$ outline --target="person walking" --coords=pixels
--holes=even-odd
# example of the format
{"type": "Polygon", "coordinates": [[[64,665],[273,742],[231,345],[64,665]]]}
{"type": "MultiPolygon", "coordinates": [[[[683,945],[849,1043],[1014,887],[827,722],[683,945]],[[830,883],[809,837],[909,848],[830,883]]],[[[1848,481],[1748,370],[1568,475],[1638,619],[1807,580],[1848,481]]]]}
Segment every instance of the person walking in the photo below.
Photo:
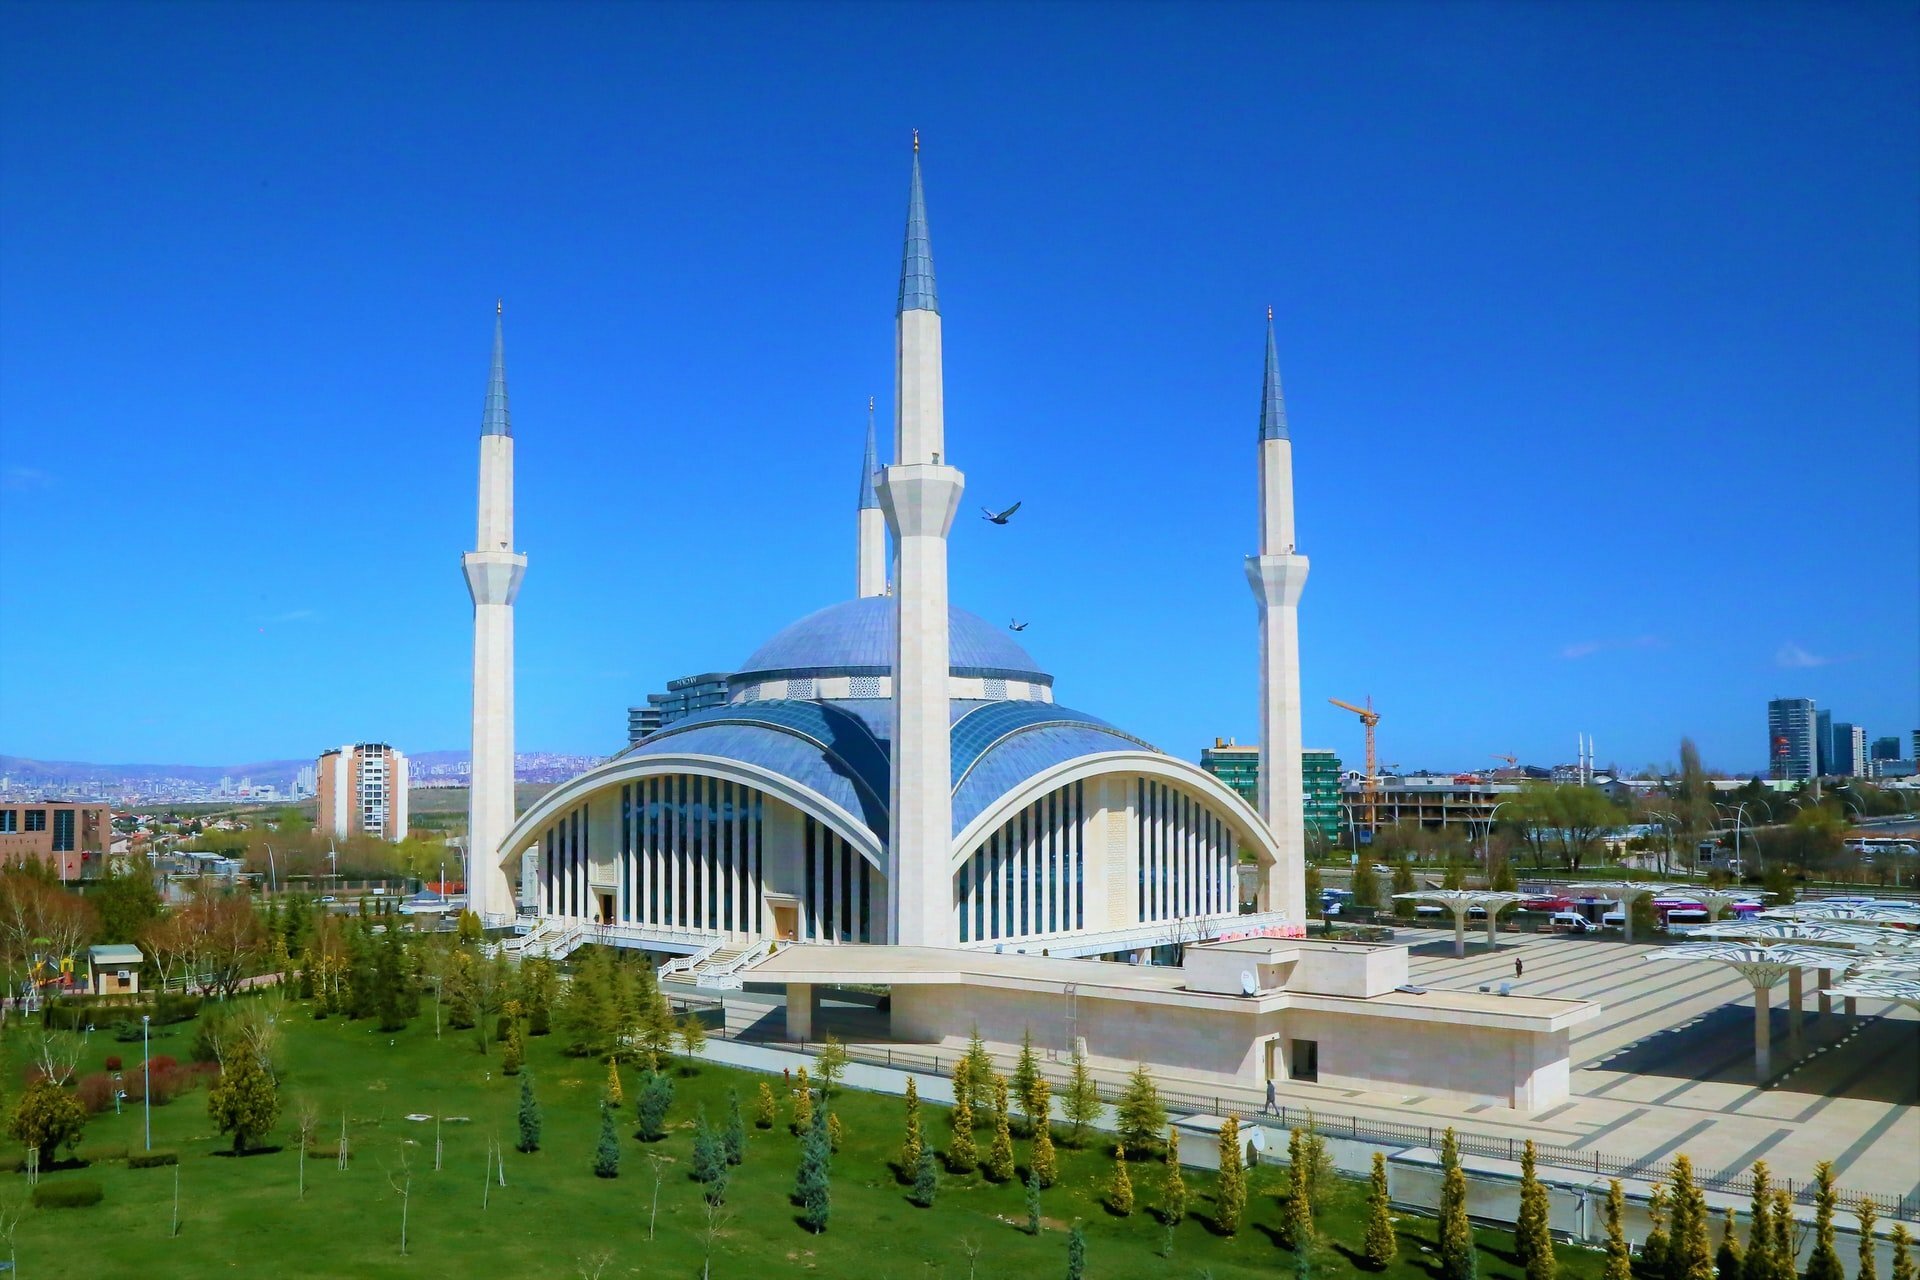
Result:
{"type": "Polygon", "coordinates": [[[1523,961],[1520,957],[1516,957],[1514,962],[1515,974],[1516,979],[1523,977],[1523,961]]]}
{"type": "Polygon", "coordinates": [[[1274,1079],[1268,1078],[1266,1086],[1266,1099],[1262,1114],[1278,1114],[1277,1101],[1277,1093],[1274,1079]]]}

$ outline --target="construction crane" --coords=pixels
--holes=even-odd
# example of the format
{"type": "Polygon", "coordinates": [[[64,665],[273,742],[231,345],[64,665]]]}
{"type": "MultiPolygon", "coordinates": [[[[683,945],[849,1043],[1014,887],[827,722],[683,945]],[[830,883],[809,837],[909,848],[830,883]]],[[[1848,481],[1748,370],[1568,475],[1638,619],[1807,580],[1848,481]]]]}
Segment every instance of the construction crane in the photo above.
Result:
{"type": "Polygon", "coordinates": [[[1491,758],[1499,759],[1505,762],[1509,769],[1517,767],[1517,756],[1508,754],[1490,753],[1491,758]]]}
{"type": "Polygon", "coordinates": [[[1355,714],[1360,718],[1365,734],[1365,772],[1362,783],[1363,809],[1366,827],[1371,836],[1377,829],[1377,810],[1379,787],[1375,731],[1381,717],[1372,707],[1370,695],[1364,708],[1335,698],[1328,698],[1331,704],[1355,714]]]}

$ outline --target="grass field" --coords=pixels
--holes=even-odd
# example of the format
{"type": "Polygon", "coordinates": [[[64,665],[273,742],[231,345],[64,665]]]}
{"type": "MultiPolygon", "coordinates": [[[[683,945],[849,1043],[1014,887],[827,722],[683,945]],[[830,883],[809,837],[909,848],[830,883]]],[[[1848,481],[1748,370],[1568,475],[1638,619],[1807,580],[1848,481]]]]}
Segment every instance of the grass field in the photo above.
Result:
{"type": "MultiPolygon", "coordinates": [[[[680,1078],[669,1137],[652,1145],[635,1140],[632,1102],[623,1110],[621,1176],[603,1181],[591,1172],[605,1064],[561,1057],[557,1036],[529,1040],[528,1059],[544,1114],[543,1149],[531,1155],[514,1151],[519,1081],[499,1075],[498,1046],[482,1058],[469,1031],[435,1039],[431,1013],[395,1036],[337,1018],[317,1022],[293,1004],[283,1044],[281,1150],[234,1159],[207,1117],[204,1089],[152,1110],[153,1146],[179,1150],[180,1234],[170,1235],[175,1169],[130,1170],[111,1148],[142,1148],[141,1110],[92,1118],[79,1148],[108,1157],[43,1179],[98,1178],[106,1199],[95,1208],[26,1210],[15,1240],[24,1277],[261,1276],[699,1277],[702,1268],[700,1187],[686,1177],[696,1105],[718,1122],[735,1087],[749,1112],[760,1076],[707,1064],[680,1078]],[[319,1138],[330,1144],[346,1116],[354,1156],[344,1172],[331,1157],[307,1157],[305,1199],[298,1199],[292,1100],[305,1098],[320,1110],[319,1138]],[[505,1154],[507,1187],[494,1186],[482,1211],[486,1143],[496,1138],[505,1154]],[[654,1239],[647,1238],[653,1155],[667,1161],[654,1239]],[[411,1172],[408,1254],[400,1253],[402,1164],[411,1172]],[[406,1120],[408,1113],[442,1114],[443,1169],[433,1171],[434,1124],[406,1120]]],[[[750,1131],[745,1159],[728,1189],[728,1223],[713,1252],[713,1277],[823,1276],[905,1280],[1065,1276],[1067,1226],[1078,1218],[1087,1234],[1089,1280],[1293,1275],[1294,1255],[1277,1244],[1283,1170],[1254,1170],[1246,1223],[1233,1239],[1210,1231],[1212,1177],[1189,1169],[1191,1216],[1175,1231],[1172,1257],[1161,1257],[1164,1229],[1148,1210],[1157,1201],[1158,1165],[1133,1165],[1137,1212],[1115,1219],[1098,1202],[1112,1163],[1098,1152],[1061,1150],[1060,1182],[1043,1193],[1044,1230],[1027,1236],[1022,1188],[945,1175],[935,1208],[913,1207],[886,1164],[901,1139],[903,1104],[898,1098],[843,1092],[834,1100],[847,1137],[833,1164],[831,1225],[821,1236],[806,1232],[789,1200],[800,1144],[783,1128],[750,1131]]],[[[1362,1236],[1363,1185],[1343,1183],[1321,1225],[1328,1237],[1315,1274],[1348,1277],[1362,1236]]],[[[1402,1260],[1384,1274],[1392,1280],[1431,1280],[1432,1221],[1401,1218],[1402,1260]]],[[[1484,1232],[1479,1271],[1484,1280],[1517,1280],[1509,1235],[1484,1232]]],[[[140,1050],[95,1033],[81,1068],[96,1071],[113,1051],[137,1068],[140,1050]]],[[[1599,1255],[1562,1248],[1563,1274],[1573,1280],[1598,1277],[1599,1255]]],[[[152,1046],[185,1060],[194,1028],[184,1023],[152,1046]]],[[[15,1207],[26,1199],[25,1178],[14,1175],[0,1202],[15,1207]]],[[[928,1106],[927,1133],[944,1146],[946,1115],[928,1106]]],[[[17,1095],[20,1054],[13,1043],[5,1085],[17,1095]]]]}

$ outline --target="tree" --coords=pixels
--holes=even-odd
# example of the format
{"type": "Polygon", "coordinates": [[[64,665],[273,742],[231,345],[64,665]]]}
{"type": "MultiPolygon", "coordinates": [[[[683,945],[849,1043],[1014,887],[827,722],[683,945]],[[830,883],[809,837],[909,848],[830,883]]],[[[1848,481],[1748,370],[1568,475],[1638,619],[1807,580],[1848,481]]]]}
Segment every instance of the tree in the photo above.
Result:
{"type": "Polygon", "coordinates": [[[812,1091],[805,1067],[800,1067],[796,1073],[796,1079],[791,1096],[792,1115],[790,1125],[791,1131],[797,1135],[803,1135],[811,1129],[815,1110],[813,1102],[812,1091]]]}
{"type": "Polygon", "coordinates": [[[531,957],[521,962],[520,973],[520,996],[527,1019],[527,1034],[531,1036],[543,1036],[550,1033],[552,1008],[557,981],[553,963],[545,957],[531,957]]]}
{"type": "Polygon", "coordinates": [[[232,1134],[234,1154],[243,1154],[254,1142],[272,1129],[279,1110],[278,1086],[254,1052],[227,1054],[219,1080],[208,1093],[208,1111],[219,1132],[232,1134]]]}
{"type": "Polygon", "coordinates": [[[1364,1258],[1370,1268],[1377,1271],[1386,1269],[1398,1256],[1397,1237],[1391,1213],[1385,1155],[1377,1150],[1373,1155],[1367,1204],[1368,1214],[1364,1245],[1364,1258]]]}
{"type": "Polygon", "coordinates": [[[924,1143],[921,1128],[920,1104],[915,1078],[910,1074],[906,1081],[905,1102],[905,1124],[904,1135],[897,1162],[900,1174],[903,1178],[913,1176],[919,1165],[924,1143]]]}
{"type": "Polygon", "coordinates": [[[1067,1245],[1067,1280],[1084,1280],[1086,1263],[1086,1244],[1084,1235],[1077,1221],[1070,1228],[1067,1245]]]}
{"type": "Polygon", "coordinates": [[[1299,1253],[1310,1249],[1314,1238],[1315,1163],[1316,1157],[1305,1128],[1295,1128],[1289,1132],[1289,1188],[1286,1200],[1283,1233],[1288,1244],[1299,1253]]]}
{"type": "Polygon", "coordinates": [[[1896,1222],[1890,1234],[1893,1247],[1889,1280],[1915,1280],[1916,1268],[1910,1249],[1911,1236],[1904,1224],[1896,1222]]]}
{"type": "Polygon", "coordinates": [[[776,1106],[774,1096],[768,1083],[762,1080],[758,1087],[755,1106],[754,1123],[756,1128],[769,1130],[773,1127],[776,1117],[776,1106]]]}
{"type": "Polygon", "coordinates": [[[683,1056],[688,1060],[689,1070],[694,1060],[704,1051],[706,1036],[704,1025],[694,1013],[688,1013],[680,1020],[676,1034],[683,1056]]]}
{"type": "Polygon", "coordinates": [[[1223,1122],[1218,1138],[1218,1174],[1216,1183],[1214,1225],[1221,1234],[1231,1236],[1236,1232],[1247,1201],[1247,1189],[1241,1133],[1236,1116],[1228,1115],[1223,1122]]]}
{"type": "Polygon", "coordinates": [[[1858,1223],[1858,1265],[1855,1280],[1877,1280],[1877,1246],[1875,1236],[1877,1213],[1870,1201],[1862,1198],[1855,1209],[1858,1223]]]}
{"type": "Polygon", "coordinates": [[[155,887],[152,869],[145,855],[135,855],[127,860],[123,871],[110,875],[85,895],[97,915],[97,939],[103,943],[131,944],[137,942],[146,926],[161,914],[161,898],[155,887]]]}
{"type": "Polygon", "coordinates": [[[844,1076],[848,1063],[848,1057],[845,1045],[830,1033],[826,1038],[817,1057],[816,1066],[822,1089],[823,1098],[831,1098],[836,1084],[844,1076]]]}
{"type": "Polygon", "coordinates": [[[1375,862],[1371,855],[1363,852],[1359,854],[1353,870],[1351,887],[1353,905],[1357,908],[1363,907],[1376,908],[1380,905],[1380,895],[1378,879],[1374,870],[1375,862]]]}
{"type": "Polygon", "coordinates": [[[1169,1129],[1166,1147],[1163,1180],[1161,1192],[1161,1217],[1169,1227],[1177,1226],[1186,1216],[1188,1201],[1188,1190],[1185,1183],[1179,1152],[1178,1129],[1169,1129]]]}
{"type": "Polygon", "coordinates": [[[1770,1252],[1771,1280],[1796,1280],[1799,1274],[1796,1264],[1795,1221],[1792,1209],[1792,1199],[1786,1189],[1776,1187],[1773,1192],[1773,1211],[1771,1217],[1773,1240],[1770,1252]]]}
{"type": "Polygon", "coordinates": [[[1005,1078],[995,1075],[993,1081],[995,1105],[994,1132],[984,1170],[991,1181],[1004,1182],[1014,1176],[1014,1158],[1008,1111],[1008,1086],[1005,1078]]]}
{"type": "Polygon", "coordinates": [[[964,1059],[955,1067],[956,1103],[950,1115],[953,1133],[946,1155],[946,1164],[951,1173],[964,1173],[972,1171],[977,1166],[977,1153],[973,1133],[974,1121],[969,1090],[960,1086],[968,1074],[968,1065],[964,1059]]]}
{"type": "Polygon", "coordinates": [[[1752,1167],[1753,1190],[1750,1211],[1750,1231],[1743,1266],[1743,1280],[1773,1280],[1772,1255],[1774,1235],[1771,1219],[1772,1205],[1768,1166],[1764,1160],[1757,1160],[1752,1167]]]}
{"type": "Polygon", "coordinates": [[[1127,1156],[1123,1142],[1114,1147],[1114,1168],[1108,1186],[1106,1200],[1111,1212],[1120,1217],[1130,1216],[1134,1207],[1134,1196],[1127,1167],[1127,1156]]]}
{"type": "Polygon", "coordinates": [[[931,1207],[937,1194],[938,1183],[935,1159],[930,1147],[923,1145],[913,1170],[913,1185],[909,1199],[919,1207],[931,1207]]]}
{"type": "Polygon", "coordinates": [[[601,1123],[593,1169],[596,1178],[611,1179],[619,1176],[620,1146],[615,1127],[613,1105],[603,1102],[601,1109],[601,1123]]]}
{"type": "Polygon", "coordinates": [[[58,1149],[76,1142],[86,1123],[86,1110],[75,1096],[50,1079],[40,1078],[27,1085],[14,1109],[9,1127],[11,1135],[38,1153],[39,1165],[43,1170],[55,1161],[58,1149]]]}
{"type": "Polygon", "coordinates": [[[1043,1077],[1036,1081],[1031,1103],[1032,1113],[1042,1118],[1034,1128],[1030,1156],[1030,1166],[1044,1188],[1052,1186],[1057,1176],[1057,1161],[1049,1114],[1049,1084],[1043,1077]]]}
{"type": "Polygon", "coordinates": [[[1439,1220],[1441,1280],[1476,1280],[1477,1268],[1473,1237],[1467,1211],[1467,1186],[1459,1156],[1457,1137],[1450,1125],[1445,1132],[1442,1147],[1443,1180],[1439,1220]]]}
{"type": "Polygon", "coordinates": [[[794,1197],[802,1209],[802,1222],[816,1234],[826,1229],[830,1212],[830,1168],[831,1154],[825,1116],[826,1112],[824,1106],[817,1111],[802,1143],[801,1161],[797,1176],[794,1197]]]}
{"type": "Polygon", "coordinates": [[[1309,861],[1304,874],[1305,899],[1310,909],[1322,901],[1324,887],[1320,867],[1309,861]]]}
{"type": "Polygon", "coordinates": [[[1395,860],[1391,881],[1395,916],[1404,919],[1411,919],[1415,917],[1417,905],[1414,901],[1398,896],[1403,894],[1415,892],[1417,887],[1410,865],[1403,858],[1395,860]]]}
{"type": "Polygon", "coordinates": [[[1087,1126],[1097,1121],[1103,1109],[1086,1055],[1076,1042],[1071,1061],[1071,1075],[1063,1101],[1063,1114],[1071,1126],[1068,1137],[1068,1146],[1077,1147],[1082,1143],[1087,1126]]]}
{"type": "Polygon", "coordinates": [[[523,1073],[520,1078],[521,1082],[518,1116],[519,1137],[516,1146],[523,1154],[539,1151],[541,1135],[541,1111],[534,1092],[532,1073],[523,1073]]]}
{"type": "Polygon", "coordinates": [[[1543,783],[1526,783],[1517,794],[1502,803],[1501,825],[1518,836],[1531,858],[1536,869],[1544,869],[1547,864],[1547,852],[1558,826],[1559,821],[1552,787],[1543,783]]]}
{"type": "Polygon", "coordinates": [[[1632,1280],[1631,1258],[1624,1232],[1623,1220],[1625,1210],[1623,1188],[1618,1178],[1610,1181],[1605,1211],[1605,1260],[1601,1280],[1632,1280]]]}
{"type": "Polygon", "coordinates": [[[1154,1082],[1143,1064],[1137,1064],[1116,1107],[1117,1130],[1121,1143],[1132,1151],[1142,1154],[1152,1151],[1167,1123],[1167,1113],[1154,1082]]]}
{"type": "Polygon", "coordinates": [[[1722,1239],[1715,1256],[1714,1268],[1716,1280],[1742,1280],[1744,1272],[1743,1261],[1732,1207],[1725,1209],[1722,1239]]]}
{"type": "Polygon", "coordinates": [[[697,1112],[692,1148],[690,1175],[695,1181],[709,1185],[725,1179],[727,1167],[723,1139],[709,1126],[703,1106],[697,1112]]]}
{"type": "Polygon", "coordinates": [[[837,1153],[842,1145],[843,1132],[842,1123],[837,1113],[829,1110],[827,1114],[826,1126],[828,1131],[830,1151],[837,1153]]]}
{"type": "Polygon", "coordinates": [[[524,1064],[524,1043],[520,1027],[516,1023],[510,1028],[507,1042],[503,1052],[502,1069],[503,1075],[512,1076],[519,1074],[524,1064]]]}
{"type": "Polygon", "coordinates": [[[1040,1195],[1040,1184],[1036,1176],[1030,1170],[1025,1185],[1025,1205],[1028,1216],[1028,1234],[1034,1236],[1039,1235],[1041,1214],[1040,1195]]]}
{"type": "Polygon", "coordinates": [[[1568,783],[1554,789],[1551,806],[1567,865],[1577,871],[1597,845],[1602,835],[1621,826],[1626,818],[1625,813],[1602,792],[1591,787],[1568,783]]]}
{"type": "Polygon", "coordinates": [[[994,1072],[994,1063],[985,1046],[976,1023],[971,1030],[968,1048],[965,1055],[968,1079],[971,1085],[979,1089],[985,1089],[994,1072]]]}
{"type": "Polygon", "coordinates": [[[1538,1178],[1534,1142],[1528,1138],[1522,1151],[1518,1217],[1515,1232],[1516,1253],[1526,1271],[1528,1280],[1551,1280],[1557,1271],[1548,1221],[1549,1205],[1547,1194],[1538,1178]]]}
{"type": "Polygon", "coordinates": [[[1039,1121],[1033,1105],[1035,1087],[1043,1081],[1033,1047],[1030,1028],[1024,1028],[1020,1051],[1011,1079],[1012,1092],[1021,1104],[1024,1122],[1029,1133],[1039,1121]]]}
{"type": "Polygon", "coordinates": [[[1833,1167],[1831,1161],[1821,1161],[1815,1168],[1815,1244],[1808,1261],[1805,1280],[1845,1280],[1844,1271],[1835,1246],[1834,1216],[1837,1200],[1833,1167]]]}
{"type": "Polygon", "coordinates": [[[644,1141],[657,1141],[665,1136],[666,1119],[674,1098],[674,1087],[671,1077],[665,1072],[648,1068],[642,1072],[636,1093],[636,1108],[640,1138],[644,1141]]]}
{"type": "Polygon", "coordinates": [[[1709,1211],[1702,1193],[1694,1182],[1690,1158],[1682,1153],[1675,1160],[1672,1173],[1674,1214],[1669,1246],[1668,1272],[1669,1280],[1714,1280],[1714,1263],[1708,1219],[1709,1211]]]}
{"type": "Polygon", "coordinates": [[[1641,1256],[1644,1269],[1651,1280],[1665,1280],[1668,1274],[1670,1241],[1667,1229],[1668,1192],[1664,1184],[1655,1184],[1650,1193],[1647,1208],[1649,1228],[1641,1246],[1641,1256]]]}
{"type": "Polygon", "coordinates": [[[730,1088],[728,1094],[728,1109],[726,1126],[721,1137],[726,1161],[729,1166],[738,1166],[743,1162],[746,1137],[745,1123],[737,1090],[730,1088]]]}

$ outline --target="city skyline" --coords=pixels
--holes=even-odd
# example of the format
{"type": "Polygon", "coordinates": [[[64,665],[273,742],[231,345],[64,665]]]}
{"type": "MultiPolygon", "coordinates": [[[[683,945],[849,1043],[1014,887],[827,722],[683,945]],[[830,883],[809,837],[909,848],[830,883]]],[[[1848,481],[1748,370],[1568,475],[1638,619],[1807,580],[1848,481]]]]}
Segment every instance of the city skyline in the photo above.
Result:
{"type": "MultiPolygon", "coordinates": [[[[1340,64],[1362,46],[1394,57],[1341,86],[1291,53],[1270,97],[1162,73],[1132,98],[1091,92],[1085,114],[1056,112],[1001,54],[1023,91],[996,109],[967,74],[978,43],[963,30],[903,103],[878,62],[789,122],[768,109],[793,76],[789,36],[836,66],[846,10],[796,33],[771,10],[746,48],[627,95],[576,20],[529,26],[507,13],[462,34],[434,16],[394,44],[410,89],[448,90],[435,108],[382,99],[364,48],[297,39],[295,58],[343,59],[369,103],[325,108],[357,136],[391,110],[398,138],[351,164],[329,150],[321,123],[210,121],[222,95],[249,93],[248,53],[307,28],[299,10],[246,16],[222,52],[129,9],[127,45],[102,45],[48,9],[9,13],[7,119],[50,119],[43,138],[11,125],[2,332],[15,357],[0,374],[6,561],[58,579],[173,583],[164,609],[128,598],[137,626],[8,630],[0,667],[37,676],[0,707],[0,746],[34,758],[248,760],[379,729],[388,740],[451,748],[467,731],[467,655],[444,548],[471,531],[472,461],[494,296],[504,295],[513,356],[521,545],[540,564],[519,611],[519,741],[587,754],[617,751],[626,708],[675,677],[737,664],[770,623],[846,597],[847,502],[865,434],[865,398],[891,385],[873,351],[898,215],[895,160],[915,124],[933,151],[934,232],[960,283],[942,303],[968,322],[947,366],[967,405],[969,498],[1027,504],[1009,528],[956,531],[953,600],[988,617],[1030,620],[1021,642],[1074,677],[1065,697],[1109,709],[1182,758],[1223,736],[1257,740],[1240,562],[1257,538],[1243,453],[1254,438],[1263,308],[1272,303],[1295,443],[1301,541],[1316,563],[1301,636],[1304,742],[1358,760],[1359,726],[1324,699],[1375,697],[1384,764],[1470,767],[1496,751],[1554,763],[1590,732],[1602,763],[1672,762],[1689,734],[1714,768],[1765,773],[1757,707],[1801,695],[1882,737],[1920,722],[1912,592],[1765,597],[1765,583],[1834,578],[1820,551],[1771,534],[1783,504],[1858,505],[1888,581],[1915,580],[1916,252],[1900,217],[1920,187],[1920,145],[1867,128],[1915,91],[1904,14],[1737,15],[1742,57],[1713,50],[1702,11],[1523,15],[1498,35],[1438,12],[1347,22],[1304,8],[1264,12],[1245,54],[1202,21],[1178,45],[1240,58],[1302,44],[1340,64]],[[205,87],[159,109],[206,142],[189,174],[136,154],[132,96],[80,103],[60,71],[173,56],[205,87]],[[1581,94],[1646,26],[1662,28],[1677,60],[1603,120],[1581,94]],[[535,64],[580,79],[569,105],[464,76],[479,52],[522,40],[535,64]],[[1557,105],[1553,127],[1536,129],[1437,62],[1467,46],[1557,105]],[[100,154],[160,197],[133,221],[74,166],[100,154]],[[1820,84],[1865,64],[1846,96],[1770,103],[1772,81],[1820,84]],[[1745,570],[1759,589],[1735,608],[1712,582],[1745,570]],[[128,480],[88,507],[101,458],[128,480]],[[372,541],[379,589],[352,589],[372,541]],[[1536,152],[1570,142],[1595,172],[1536,152]],[[1339,124],[1325,137],[1294,122],[1314,111],[1339,124]],[[418,171],[399,163],[409,144],[435,148],[418,171]],[[1748,187],[1768,198],[1715,221],[1748,187]],[[1186,673],[1142,686],[1138,669],[1186,673]]],[[[1064,65],[1062,90],[1147,47],[1153,22],[1136,17],[1064,65]]],[[[854,43],[865,54],[903,38],[898,16],[877,15],[854,43]]],[[[693,19],[651,35],[698,46],[693,19]]]]}

